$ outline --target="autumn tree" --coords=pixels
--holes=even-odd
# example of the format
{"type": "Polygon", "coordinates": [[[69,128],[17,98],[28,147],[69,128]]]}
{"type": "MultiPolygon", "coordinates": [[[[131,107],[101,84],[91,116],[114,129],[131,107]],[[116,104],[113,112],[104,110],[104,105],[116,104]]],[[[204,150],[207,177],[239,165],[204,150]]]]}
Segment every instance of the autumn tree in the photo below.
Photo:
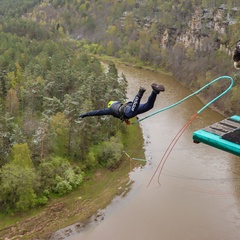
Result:
{"type": "Polygon", "coordinates": [[[24,144],[18,144],[14,145],[12,150],[10,162],[2,167],[0,171],[0,192],[1,190],[0,200],[1,204],[0,205],[2,210],[7,211],[15,210],[18,211],[24,211],[29,209],[35,206],[37,198],[34,189],[36,185],[36,175],[31,159],[30,155],[30,151],[26,143],[24,144]]]}
{"type": "Polygon", "coordinates": [[[17,96],[17,92],[13,89],[12,88],[7,92],[6,101],[6,106],[8,111],[11,115],[15,115],[15,117],[18,113],[19,109],[19,101],[17,96]]]}
{"type": "Polygon", "coordinates": [[[42,190],[42,193],[47,197],[49,197],[49,194],[53,192],[59,194],[59,195],[63,195],[67,193],[78,186],[82,183],[84,177],[84,173],[77,167],[73,168],[67,159],[59,156],[54,156],[49,159],[44,159],[40,165],[39,164],[38,172],[40,183],[39,183],[42,190]]]}
{"type": "Polygon", "coordinates": [[[51,153],[53,153],[59,156],[65,157],[69,155],[68,149],[69,143],[69,123],[63,113],[58,112],[56,115],[52,116],[50,123],[48,136],[48,140],[49,146],[51,153]]]}

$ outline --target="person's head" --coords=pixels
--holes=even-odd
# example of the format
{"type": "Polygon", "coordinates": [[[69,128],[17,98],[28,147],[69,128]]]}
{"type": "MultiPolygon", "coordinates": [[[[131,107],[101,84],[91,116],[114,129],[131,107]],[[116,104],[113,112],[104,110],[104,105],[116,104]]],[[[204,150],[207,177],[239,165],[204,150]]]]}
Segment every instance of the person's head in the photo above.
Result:
{"type": "Polygon", "coordinates": [[[108,106],[109,109],[113,103],[117,101],[109,101],[108,106]]]}

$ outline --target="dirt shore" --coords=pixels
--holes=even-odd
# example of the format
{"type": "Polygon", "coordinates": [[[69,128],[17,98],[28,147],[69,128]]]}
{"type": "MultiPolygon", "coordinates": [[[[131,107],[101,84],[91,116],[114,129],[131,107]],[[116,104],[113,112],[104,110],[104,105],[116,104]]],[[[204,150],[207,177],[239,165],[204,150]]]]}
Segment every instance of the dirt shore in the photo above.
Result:
{"type": "MultiPolygon", "coordinates": [[[[0,240],[19,239],[31,239],[35,240],[40,239],[63,239],[64,234],[69,235],[72,229],[79,231],[90,221],[99,221],[105,217],[98,211],[104,208],[113,200],[115,196],[124,196],[131,188],[132,183],[129,178],[129,173],[134,168],[140,166],[138,162],[135,162],[123,154],[122,160],[117,169],[111,170],[102,168],[97,170],[94,174],[86,179],[83,186],[80,187],[64,197],[53,199],[44,207],[37,209],[35,209],[28,213],[16,214],[12,216],[0,216],[0,240]],[[74,225],[74,228],[70,227],[70,231],[68,226],[74,225]]],[[[126,141],[126,146],[125,150],[129,153],[131,146],[131,142],[133,138],[143,139],[139,126],[130,126],[127,130],[131,133],[126,141]]],[[[144,153],[142,150],[143,142],[139,141],[139,157],[144,157],[144,153]]]]}
{"type": "MultiPolygon", "coordinates": [[[[125,171],[129,168],[129,163],[125,160],[119,168],[113,172],[106,170],[99,170],[95,173],[94,180],[94,184],[90,179],[83,188],[75,191],[68,196],[64,197],[64,198],[52,200],[44,209],[34,216],[17,216],[20,220],[14,224],[0,229],[0,239],[51,239],[52,234],[56,231],[72,224],[75,224],[75,228],[79,231],[88,221],[99,221],[103,216],[98,213],[94,215],[98,210],[108,205],[114,197],[114,196],[123,194],[129,190],[131,186],[129,182],[129,178],[125,171]],[[85,191],[90,190],[87,195],[85,191]]],[[[62,231],[61,234],[68,234],[67,231],[62,231]]],[[[62,239],[62,237],[60,238],[56,236],[52,239],[62,239]]]]}

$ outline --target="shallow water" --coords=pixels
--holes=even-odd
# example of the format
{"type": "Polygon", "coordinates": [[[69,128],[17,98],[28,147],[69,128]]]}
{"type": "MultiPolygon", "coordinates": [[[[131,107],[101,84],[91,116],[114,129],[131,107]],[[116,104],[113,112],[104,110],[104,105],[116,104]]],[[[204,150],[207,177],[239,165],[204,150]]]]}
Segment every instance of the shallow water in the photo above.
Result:
{"type": "MultiPolygon", "coordinates": [[[[166,161],[160,176],[158,171],[149,186],[148,185],[165,151],[178,132],[194,113],[204,106],[197,98],[193,97],[180,105],[169,110],[160,113],[146,120],[141,122],[145,141],[144,150],[148,164],[141,169],[137,169],[129,175],[134,182],[130,192],[124,197],[116,197],[107,208],[101,211],[104,219],[100,221],[94,221],[82,229],[80,233],[76,233],[65,239],[104,240],[130,240],[134,239],[143,240],[153,240],[157,239],[168,240],[234,240],[240,238],[240,158],[228,153],[203,144],[193,144],[192,135],[194,131],[226,118],[208,108],[202,112],[186,130],[174,147],[166,161]]],[[[124,73],[129,83],[128,95],[132,100],[140,85],[147,89],[143,101],[146,100],[151,91],[150,83],[155,82],[165,85],[166,91],[158,96],[154,109],[147,113],[139,116],[140,118],[152,112],[172,104],[190,94],[189,90],[178,84],[172,77],[150,71],[123,66],[118,66],[119,71],[124,73]]],[[[137,140],[133,144],[133,149],[137,144],[137,140]]]]}

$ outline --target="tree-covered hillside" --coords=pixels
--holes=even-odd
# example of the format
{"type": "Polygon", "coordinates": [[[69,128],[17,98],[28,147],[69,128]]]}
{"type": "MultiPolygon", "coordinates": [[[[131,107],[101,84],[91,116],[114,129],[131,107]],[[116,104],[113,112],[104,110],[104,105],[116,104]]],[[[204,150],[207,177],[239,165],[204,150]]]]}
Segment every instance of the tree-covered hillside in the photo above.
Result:
{"type": "MultiPolygon", "coordinates": [[[[155,0],[133,0],[129,1],[89,0],[50,0],[42,2],[31,11],[23,16],[24,18],[38,23],[44,28],[63,37],[77,40],[85,52],[89,53],[110,55],[139,66],[148,65],[152,67],[161,68],[171,72],[178,80],[191,89],[195,90],[208,81],[222,75],[229,75],[235,78],[235,88],[231,93],[231,98],[222,98],[217,107],[227,115],[236,114],[239,110],[239,98],[235,95],[239,90],[239,72],[233,68],[231,55],[236,43],[240,37],[240,2],[235,0],[155,0]]],[[[210,96],[205,96],[211,99],[220,93],[217,88],[210,96]]]]}
{"type": "MultiPolygon", "coordinates": [[[[11,18],[7,15],[2,22],[2,30],[0,34],[0,130],[0,211],[8,212],[17,211],[24,211],[38,205],[45,204],[51,196],[55,194],[62,195],[79,186],[84,180],[86,173],[100,166],[110,168],[121,159],[122,145],[121,133],[124,129],[124,125],[112,118],[94,118],[87,121],[78,121],[78,114],[90,109],[105,108],[107,103],[112,99],[125,99],[127,83],[124,76],[119,77],[114,64],[110,64],[106,72],[98,60],[83,53],[76,44],[68,40],[64,40],[56,34],[48,32],[37,23],[15,17],[11,18]],[[105,157],[105,151],[108,151],[108,158],[105,157]]],[[[23,11],[20,9],[16,14],[23,11]]]]}
{"type": "Polygon", "coordinates": [[[1,0],[0,3],[0,14],[2,18],[10,18],[14,17],[19,18],[25,13],[32,9],[35,5],[39,4],[43,1],[39,0],[1,0]]]}

